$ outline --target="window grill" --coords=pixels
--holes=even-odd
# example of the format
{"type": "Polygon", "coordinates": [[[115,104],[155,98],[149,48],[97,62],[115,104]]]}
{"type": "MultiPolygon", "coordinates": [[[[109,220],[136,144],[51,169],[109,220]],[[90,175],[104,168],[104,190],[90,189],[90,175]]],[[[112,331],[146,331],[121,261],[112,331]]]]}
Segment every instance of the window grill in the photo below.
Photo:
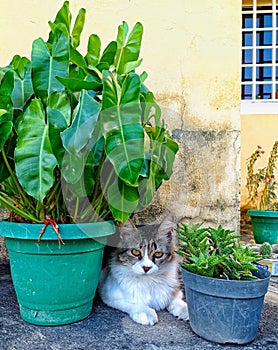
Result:
{"type": "Polygon", "coordinates": [[[278,30],[277,26],[278,22],[278,8],[276,0],[243,0],[242,13],[242,68],[241,99],[244,101],[249,100],[259,102],[262,100],[278,101],[278,30]]]}

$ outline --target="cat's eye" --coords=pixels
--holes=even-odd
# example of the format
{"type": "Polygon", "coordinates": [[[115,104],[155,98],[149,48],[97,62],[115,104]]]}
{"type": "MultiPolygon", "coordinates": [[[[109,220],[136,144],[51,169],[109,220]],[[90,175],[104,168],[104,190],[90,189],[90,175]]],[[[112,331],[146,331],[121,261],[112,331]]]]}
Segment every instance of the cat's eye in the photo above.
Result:
{"type": "Polygon", "coordinates": [[[133,255],[137,257],[141,255],[141,252],[140,251],[136,249],[132,249],[131,252],[133,255]]]}
{"type": "Polygon", "coordinates": [[[161,258],[163,255],[163,253],[159,251],[158,251],[154,253],[154,257],[157,258],[161,258]]]}

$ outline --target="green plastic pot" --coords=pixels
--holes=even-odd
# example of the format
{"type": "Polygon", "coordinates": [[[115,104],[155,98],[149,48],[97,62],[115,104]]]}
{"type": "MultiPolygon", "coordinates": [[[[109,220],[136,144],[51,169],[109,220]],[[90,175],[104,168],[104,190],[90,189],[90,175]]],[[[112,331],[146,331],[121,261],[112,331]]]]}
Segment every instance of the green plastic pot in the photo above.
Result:
{"type": "Polygon", "coordinates": [[[59,247],[56,234],[49,224],[38,245],[38,238],[42,225],[34,224],[13,223],[0,221],[0,235],[5,237],[7,247],[10,259],[11,274],[20,310],[21,318],[27,322],[38,325],[60,325],[72,323],[86,318],[91,312],[94,297],[99,280],[101,270],[104,246],[106,242],[106,236],[113,234],[115,229],[112,222],[106,222],[83,224],[59,224],[59,230],[64,243],[59,247]]]}
{"type": "Polygon", "coordinates": [[[264,242],[268,242],[271,244],[276,244],[278,239],[278,211],[258,210],[248,210],[247,213],[251,218],[252,228],[254,239],[256,243],[261,244],[264,242]]]}

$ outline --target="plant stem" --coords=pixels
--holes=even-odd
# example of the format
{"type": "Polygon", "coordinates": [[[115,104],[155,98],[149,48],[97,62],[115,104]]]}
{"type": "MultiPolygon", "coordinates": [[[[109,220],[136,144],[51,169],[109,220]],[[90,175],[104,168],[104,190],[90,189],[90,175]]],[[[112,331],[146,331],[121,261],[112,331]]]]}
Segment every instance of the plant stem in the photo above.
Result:
{"type": "Polygon", "coordinates": [[[0,202],[4,203],[5,207],[25,219],[31,221],[38,223],[42,223],[43,222],[32,215],[21,210],[21,209],[15,206],[17,205],[13,202],[8,201],[7,199],[0,194],[0,202]]]}
{"type": "Polygon", "coordinates": [[[2,150],[2,154],[4,162],[15,185],[18,191],[18,192],[22,198],[24,202],[28,204],[28,205],[32,207],[32,205],[31,203],[25,195],[24,190],[23,192],[22,188],[13,172],[7,159],[7,157],[5,153],[4,148],[2,150]]]}
{"type": "Polygon", "coordinates": [[[73,218],[74,221],[78,220],[77,219],[79,209],[79,205],[80,201],[78,196],[76,200],[75,210],[73,218]]]}
{"type": "Polygon", "coordinates": [[[103,151],[100,159],[98,167],[96,176],[95,185],[94,193],[93,197],[91,201],[92,207],[94,203],[95,202],[99,195],[99,190],[98,192],[100,185],[100,173],[106,156],[104,151],[103,151]]]}
{"type": "Polygon", "coordinates": [[[40,218],[42,219],[40,220],[43,220],[45,216],[44,213],[43,208],[43,204],[38,201],[37,200],[36,207],[36,216],[40,218]]]}
{"type": "MultiPolygon", "coordinates": [[[[104,209],[106,206],[106,202],[103,202],[104,195],[109,187],[110,181],[113,175],[113,171],[111,171],[102,190],[100,195],[98,198],[98,204],[95,208],[94,219],[95,221],[97,219],[96,215],[98,215],[99,217],[99,213],[102,212],[105,216],[107,216],[107,214],[105,215],[104,213],[104,209]]],[[[103,215],[101,215],[102,219],[103,217],[103,215]]]]}

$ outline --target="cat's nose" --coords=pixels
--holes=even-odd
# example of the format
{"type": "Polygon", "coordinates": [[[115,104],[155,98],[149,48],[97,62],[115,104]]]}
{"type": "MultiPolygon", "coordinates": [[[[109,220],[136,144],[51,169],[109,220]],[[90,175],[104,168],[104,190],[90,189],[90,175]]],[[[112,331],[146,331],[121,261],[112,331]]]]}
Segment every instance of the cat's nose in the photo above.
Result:
{"type": "Polygon", "coordinates": [[[142,267],[145,273],[146,273],[152,268],[148,266],[144,266],[142,267]]]}

